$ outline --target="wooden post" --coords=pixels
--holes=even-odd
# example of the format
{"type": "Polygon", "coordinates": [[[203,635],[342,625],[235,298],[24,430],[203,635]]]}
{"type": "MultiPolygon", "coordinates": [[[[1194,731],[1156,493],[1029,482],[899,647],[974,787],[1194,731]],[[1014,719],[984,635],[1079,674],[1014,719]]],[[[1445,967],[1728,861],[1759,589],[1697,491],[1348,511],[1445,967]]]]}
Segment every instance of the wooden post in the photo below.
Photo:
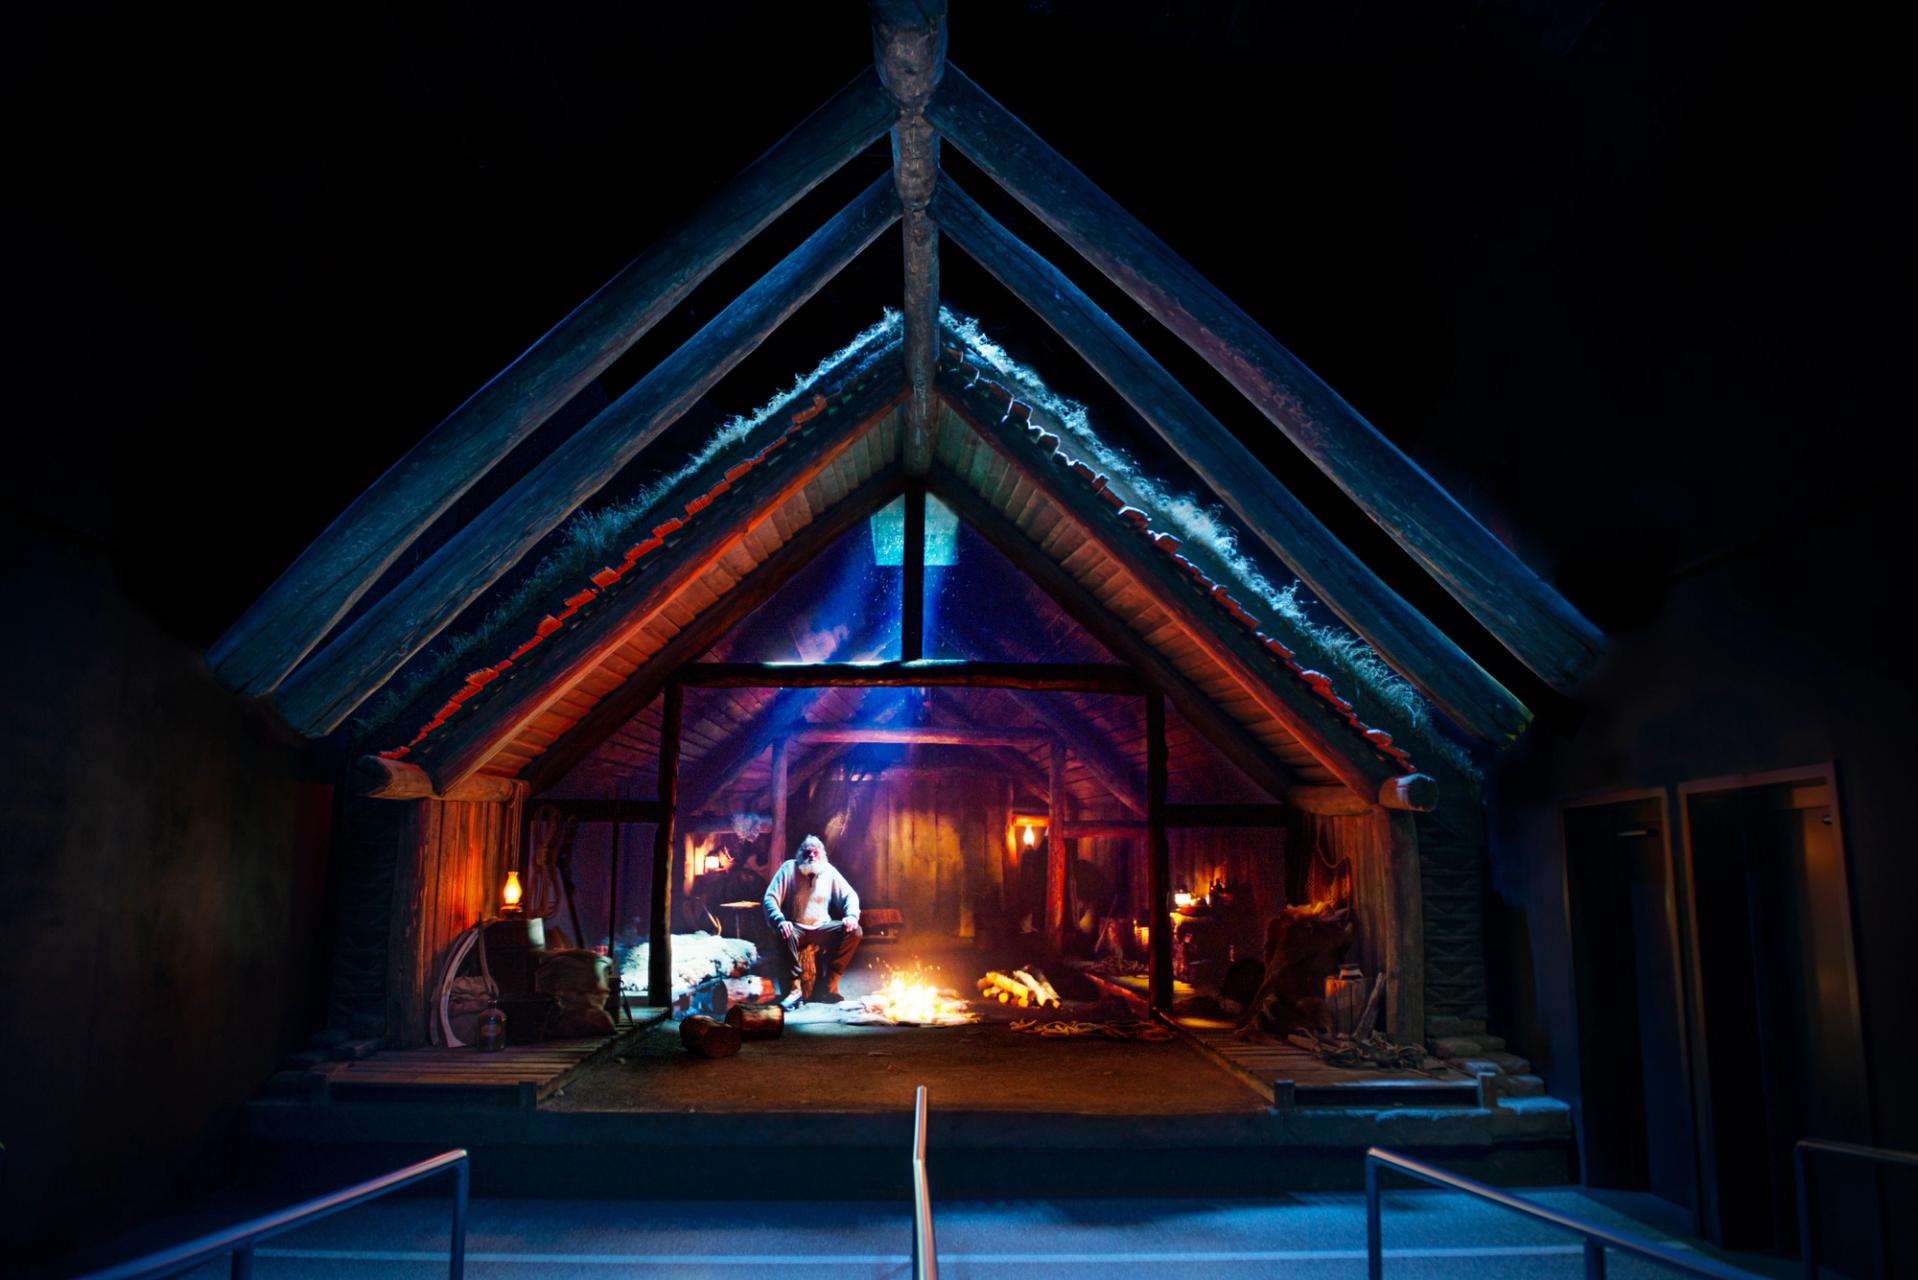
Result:
{"type": "MultiPolygon", "coordinates": [[[[623,857],[623,833],[625,818],[620,800],[616,795],[614,802],[611,848],[609,862],[608,955],[613,963],[613,990],[608,1013],[616,1019],[619,1015],[623,965],[618,946],[619,904],[621,864],[623,857]]],[[[584,939],[580,939],[580,945],[585,945],[584,939]]]]}
{"type": "Polygon", "coordinates": [[[1054,741],[1048,748],[1048,804],[1045,927],[1046,950],[1055,956],[1062,951],[1065,921],[1069,906],[1066,900],[1068,861],[1065,804],[1065,747],[1054,741]]]}
{"type": "Polygon", "coordinates": [[[246,695],[273,689],[415,538],[512,449],[600,374],[746,242],[881,134],[898,110],[870,70],[854,80],[721,189],[694,215],[628,265],[438,425],[349,506],[208,652],[207,667],[222,684],[246,695]]]}
{"type": "Polygon", "coordinates": [[[1351,552],[1270,470],[1133,338],[1075,284],[978,206],[948,178],[943,181],[933,207],[943,226],[962,247],[1066,341],[1190,466],[1251,532],[1387,662],[1468,731],[1501,746],[1521,733],[1531,718],[1525,706],[1351,552]]]}
{"type": "Polygon", "coordinates": [[[923,480],[908,481],[904,497],[901,617],[901,661],[916,662],[924,658],[926,488],[923,480]]]}
{"type": "Polygon", "coordinates": [[[1604,648],[1604,635],[1458,504],[1445,490],[1225,295],[956,67],[949,67],[926,112],[941,134],[1236,387],[1514,654],[1555,687],[1568,688],[1592,669],[1604,648]]]}
{"type": "Polygon", "coordinates": [[[673,886],[673,851],[678,768],[683,710],[683,688],[676,680],[665,685],[659,747],[659,802],[664,807],[655,830],[652,872],[648,988],[648,1004],[654,1007],[670,1007],[672,1001],[671,978],[672,968],[671,905],[673,886]]]}
{"type": "Polygon", "coordinates": [[[1384,869],[1392,919],[1392,937],[1386,949],[1392,960],[1386,974],[1386,1029],[1393,1040],[1407,1044],[1422,1044],[1425,1036],[1424,988],[1425,966],[1422,877],[1416,822],[1413,812],[1380,810],[1377,819],[1385,828],[1384,869]]]}
{"type": "Polygon", "coordinates": [[[1168,781],[1168,766],[1163,695],[1155,690],[1146,694],[1147,746],[1147,817],[1151,895],[1149,1001],[1153,1011],[1170,1014],[1173,988],[1170,906],[1171,900],[1168,841],[1165,820],[1168,781]]]}
{"type": "Polygon", "coordinates": [[[324,736],[557,526],[659,436],[898,217],[897,199],[884,177],[861,194],[586,425],[552,451],[288,677],[273,698],[290,725],[308,736],[324,736]]]}
{"type": "Polygon", "coordinates": [[[771,766],[772,809],[773,813],[771,863],[776,871],[778,864],[793,855],[789,852],[790,838],[788,827],[788,790],[790,770],[791,741],[789,737],[782,737],[774,743],[771,766]]]}
{"type": "Polygon", "coordinates": [[[937,323],[940,292],[937,225],[927,209],[938,177],[938,136],[923,111],[944,74],[947,37],[945,0],[871,0],[870,9],[875,65],[882,86],[898,109],[892,133],[893,179],[901,208],[904,278],[903,312],[906,365],[912,394],[902,449],[902,466],[908,475],[923,476],[929,468],[936,422],[933,381],[938,346],[937,323]]]}

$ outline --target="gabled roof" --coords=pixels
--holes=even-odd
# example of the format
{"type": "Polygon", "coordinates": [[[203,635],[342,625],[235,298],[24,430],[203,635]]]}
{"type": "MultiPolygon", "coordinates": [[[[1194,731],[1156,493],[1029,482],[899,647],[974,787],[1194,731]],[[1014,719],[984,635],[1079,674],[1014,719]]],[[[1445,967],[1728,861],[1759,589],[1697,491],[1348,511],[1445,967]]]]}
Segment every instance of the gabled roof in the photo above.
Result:
{"type": "Polygon", "coordinates": [[[233,687],[266,694],[302,733],[331,735],[367,698],[430,661],[435,637],[538,553],[550,532],[677,419],[791,312],[895,221],[901,221],[907,279],[900,338],[862,348],[732,446],[710,450],[658,499],[658,519],[551,603],[529,595],[461,665],[376,718],[381,754],[422,764],[443,788],[477,771],[550,778],[628,722],[676,669],[700,655],[838,534],[913,483],[944,497],[1100,642],[1162,689],[1198,731],[1270,790],[1336,781],[1370,801],[1389,780],[1420,766],[1417,725],[1298,655],[1315,637],[1178,533],[1136,478],[1115,475],[1027,398],[1030,391],[939,326],[937,249],[944,230],[1061,335],[1197,473],[1198,501],[1232,511],[1241,535],[1298,574],[1389,666],[1469,733],[1500,745],[1524,727],[1526,709],[1335,539],[1232,435],[1073,283],[974,205],[935,165],[941,133],[1224,374],[1517,655],[1554,683],[1570,684],[1593,662],[1603,638],[1418,469],[1221,294],[944,60],[944,5],[874,2],[876,77],[862,76],[716,196],[688,228],[632,264],[383,476],[209,653],[209,666],[233,687]],[[889,126],[895,168],[343,627],[340,621],[400,552],[471,483],[642,334],[716,263],[889,126]]]}

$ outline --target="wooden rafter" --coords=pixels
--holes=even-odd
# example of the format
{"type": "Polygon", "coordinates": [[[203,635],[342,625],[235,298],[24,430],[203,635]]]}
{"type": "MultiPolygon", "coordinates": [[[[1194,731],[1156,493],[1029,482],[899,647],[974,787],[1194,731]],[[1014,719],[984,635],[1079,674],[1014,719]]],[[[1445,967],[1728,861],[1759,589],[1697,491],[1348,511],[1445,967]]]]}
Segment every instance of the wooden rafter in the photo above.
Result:
{"type": "Polygon", "coordinates": [[[1239,307],[956,67],[949,66],[925,113],[940,133],[1146,310],[1209,362],[1413,556],[1513,654],[1555,687],[1568,688],[1591,670],[1605,647],[1603,635],[1423,471],[1239,307]]]}
{"type": "MultiPolygon", "coordinates": [[[[699,658],[737,623],[764,602],[841,535],[897,496],[900,480],[890,473],[881,473],[800,530],[723,597],[679,632],[643,667],[597,705],[526,767],[524,774],[534,794],[556,784],[596,748],[653,700],[671,673],[699,658]]],[[[703,805],[707,796],[690,780],[687,790],[690,805],[703,805]]]]}
{"type": "Polygon", "coordinates": [[[1139,672],[1146,685],[1164,690],[1188,722],[1257,786],[1276,798],[1286,795],[1295,786],[1291,772],[1179,671],[1173,664],[1110,612],[1063,568],[1041,553],[1009,519],[986,503],[963,480],[936,464],[931,479],[935,493],[976,531],[1041,588],[1072,619],[1139,672]]]}
{"type": "Polygon", "coordinates": [[[600,374],[746,242],[885,131],[897,110],[868,69],[739,174],[681,226],[640,255],[438,425],[340,515],[209,650],[206,664],[221,684],[247,695],[270,691],[299,663],[413,540],[513,448],[600,374]]]}
{"type": "Polygon", "coordinates": [[[1171,559],[1118,523],[1115,511],[1089,487],[1068,476],[1062,479],[1057,464],[1044,458],[1033,445],[1022,423],[1007,420],[983,392],[966,390],[961,379],[941,375],[941,389],[949,405],[1003,462],[1049,498],[1081,535],[1136,579],[1210,660],[1231,671],[1247,692],[1335,777],[1360,794],[1373,798],[1398,771],[1389,766],[1354,729],[1312,690],[1276,664],[1250,633],[1232,624],[1221,625],[1214,602],[1196,593],[1171,559]]]}
{"type": "Polygon", "coordinates": [[[517,482],[281,684],[274,700],[291,725],[312,737],[327,734],[469,604],[521,560],[548,533],[627,464],[897,218],[897,202],[887,178],[875,182],[679,348],[517,482]]]}
{"type": "Polygon", "coordinates": [[[1499,746],[1513,740],[1530,720],[1526,707],[1349,551],[1241,442],[1077,286],[978,206],[948,177],[943,178],[932,207],[946,233],[1065,340],[1191,467],[1247,528],[1390,664],[1468,731],[1499,746]]]}
{"type": "Polygon", "coordinates": [[[897,410],[902,392],[881,400],[896,383],[889,372],[848,404],[834,407],[841,417],[816,426],[810,449],[779,450],[750,475],[753,487],[735,487],[723,499],[732,509],[711,508],[678,532],[681,539],[663,562],[623,591],[612,592],[594,603],[599,616],[589,623],[555,633],[540,647],[537,679],[522,674],[510,681],[496,681],[462,713],[440,742],[429,744],[424,764],[444,786],[475,770],[506,740],[620,647],[686,584],[709,569],[758,522],[799,491],[884,418],[897,410]]]}

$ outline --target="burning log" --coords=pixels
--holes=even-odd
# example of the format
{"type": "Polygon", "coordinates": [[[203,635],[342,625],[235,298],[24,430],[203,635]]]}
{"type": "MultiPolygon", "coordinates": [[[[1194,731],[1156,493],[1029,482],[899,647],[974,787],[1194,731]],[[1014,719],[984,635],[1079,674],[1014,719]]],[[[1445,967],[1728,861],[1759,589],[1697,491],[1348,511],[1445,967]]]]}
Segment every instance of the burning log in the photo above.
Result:
{"type": "Polygon", "coordinates": [[[680,1036],[683,1047],[689,1051],[708,1058],[724,1058],[737,1054],[741,1048],[742,1034],[740,1029],[710,1017],[695,1014],[687,1017],[680,1023],[680,1036]]]}

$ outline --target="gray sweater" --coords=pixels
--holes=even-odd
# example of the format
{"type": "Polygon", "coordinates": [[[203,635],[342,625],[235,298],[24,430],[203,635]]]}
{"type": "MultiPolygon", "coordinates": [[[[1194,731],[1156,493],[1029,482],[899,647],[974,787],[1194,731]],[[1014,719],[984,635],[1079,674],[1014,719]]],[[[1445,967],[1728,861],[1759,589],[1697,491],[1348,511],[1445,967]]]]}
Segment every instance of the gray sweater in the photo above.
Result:
{"type": "MultiPolygon", "coordinates": [[[[807,887],[801,885],[796,860],[789,859],[780,866],[771,879],[763,899],[763,906],[767,919],[775,929],[794,917],[801,906],[798,895],[807,887]]],[[[857,924],[860,907],[858,895],[837,868],[829,862],[818,874],[826,880],[825,887],[829,893],[829,915],[836,920],[845,920],[857,924]]]]}

